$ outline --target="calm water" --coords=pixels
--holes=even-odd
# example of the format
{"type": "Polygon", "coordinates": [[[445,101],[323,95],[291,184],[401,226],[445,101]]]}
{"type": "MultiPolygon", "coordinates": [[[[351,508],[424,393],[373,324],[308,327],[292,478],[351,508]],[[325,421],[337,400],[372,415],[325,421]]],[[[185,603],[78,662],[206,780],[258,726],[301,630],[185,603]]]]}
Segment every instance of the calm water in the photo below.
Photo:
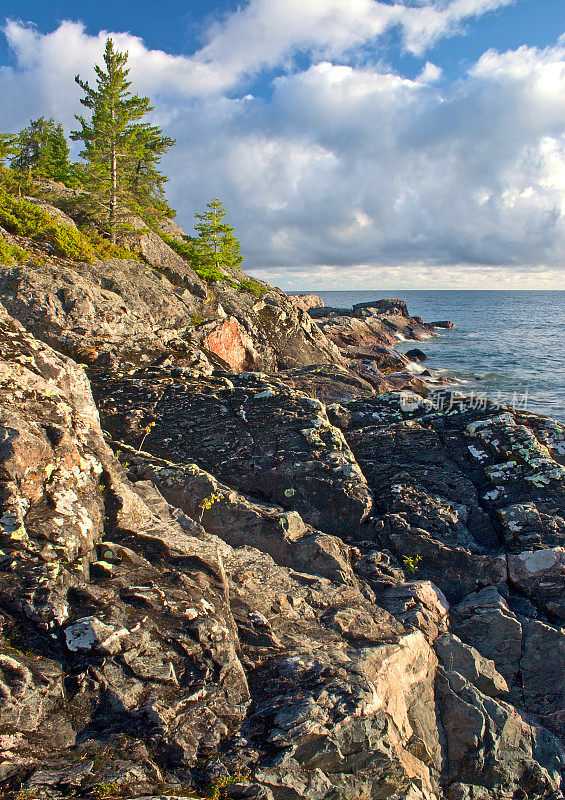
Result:
{"type": "Polygon", "coordinates": [[[565,421],[565,291],[428,291],[404,290],[380,291],[316,292],[328,306],[351,307],[354,303],[383,298],[394,297],[405,300],[410,314],[420,316],[426,321],[449,319],[457,326],[455,330],[442,331],[440,335],[421,344],[400,343],[398,349],[402,351],[418,346],[429,356],[426,365],[456,375],[462,389],[488,395],[491,399],[511,402],[514,394],[521,400],[527,391],[527,409],[565,421]]]}

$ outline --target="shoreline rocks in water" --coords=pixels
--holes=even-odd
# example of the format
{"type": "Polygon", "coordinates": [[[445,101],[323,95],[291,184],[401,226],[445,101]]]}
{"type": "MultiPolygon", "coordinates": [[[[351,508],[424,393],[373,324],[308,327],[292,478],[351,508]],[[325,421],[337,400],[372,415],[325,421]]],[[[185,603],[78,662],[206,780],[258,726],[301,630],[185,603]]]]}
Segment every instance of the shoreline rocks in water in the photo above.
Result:
{"type": "Polygon", "coordinates": [[[398,388],[430,390],[393,345],[402,337],[422,341],[438,327],[411,316],[402,300],[375,301],[346,310],[311,306],[309,314],[273,286],[258,294],[222,284],[192,293],[171,261],[161,273],[157,250],[153,266],[139,262],[75,264],[51,257],[36,268],[2,266],[0,288],[0,504],[0,788],[5,798],[219,796],[236,800],[365,800],[558,800],[563,794],[565,723],[564,565],[565,561],[565,426],[544,417],[492,406],[439,409],[430,404],[405,404],[398,388]]]}

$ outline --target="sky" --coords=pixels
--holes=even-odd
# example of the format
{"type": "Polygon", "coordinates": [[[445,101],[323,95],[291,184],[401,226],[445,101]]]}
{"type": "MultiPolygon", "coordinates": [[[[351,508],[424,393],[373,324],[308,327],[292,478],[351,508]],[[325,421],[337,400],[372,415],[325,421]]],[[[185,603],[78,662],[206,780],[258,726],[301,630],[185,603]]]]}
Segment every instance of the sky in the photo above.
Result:
{"type": "Polygon", "coordinates": [[[41,114],[61,121],[68,132],[75,127],[74,115],[83,111],[74,75],[94,81],[93,64],[100,63],[106,37],[111,34],[120,50],[128,50],[134,92],[152,97],[152,120],[178,142],[163,161],[168,197],[187,233],[193,233],[194,213],[218,195],[243,246],[245,271],[291,290],[354,289],[518,289],[565,288],[565,4],[564,0],[189,0],[135,1],[3,0],[0,9],[0,127],[4,132],[18,131],[41,114]]]}

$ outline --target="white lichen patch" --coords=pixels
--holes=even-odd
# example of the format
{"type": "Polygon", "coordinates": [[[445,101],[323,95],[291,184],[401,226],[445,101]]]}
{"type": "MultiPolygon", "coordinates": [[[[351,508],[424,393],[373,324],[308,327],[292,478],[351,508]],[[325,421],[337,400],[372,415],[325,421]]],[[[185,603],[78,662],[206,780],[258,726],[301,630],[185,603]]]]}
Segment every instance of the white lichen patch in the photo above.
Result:
{"type": "Polygon", "coordinates": [[[488,457],[488,453],[481,450],[472,445],[468,445],[468,449],[473,457],[481,462],[485,461],[488,457]]]}
{"type": "Polygon", "coordinates": [[[104,623],[96,617],[92,616],[79,619],[65,629],[65,638],[68,649],[73,652],[90,650],[95,646],[110,653],[117,653],[121,648],[120,639],[130,634],[128,630],[124,628],[116,629],[104,623]]]}
{"type": "Polygon", "coordinates": [[[256,400],[261,399],[267,399],[271,397],[275,396],[275,392],[270,387],[254,395],[254,399],[256,400]]]}

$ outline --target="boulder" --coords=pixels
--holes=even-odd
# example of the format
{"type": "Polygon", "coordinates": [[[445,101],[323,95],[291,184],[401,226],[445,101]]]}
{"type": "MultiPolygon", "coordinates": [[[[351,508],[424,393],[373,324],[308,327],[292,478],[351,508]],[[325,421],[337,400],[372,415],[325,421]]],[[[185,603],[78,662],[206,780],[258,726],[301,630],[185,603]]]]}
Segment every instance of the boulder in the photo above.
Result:
{"type": "Polygon", "coordinates": [[[300,308],[304,311],[308,311],[312,308],[324,307],[324,302],[316,294],[289,294],[288,297],[300,308]]]}
{"type": "Polygon", "coordinates": [[[398,315],[406,317],[409,316],[406,304],[404,301],[396,299],[381,299],[379,300],[369,301],[358,303],[353,305],[354,310],[368,309],[380,315],[398,315]]]}
{"type": "Polygon", "coordinates": [[[413,348],[405,352],[405,356],[412,361],[416,361],[419,362],[427,360],[427,355],[421,350],[417,348],[413,348]]]}

